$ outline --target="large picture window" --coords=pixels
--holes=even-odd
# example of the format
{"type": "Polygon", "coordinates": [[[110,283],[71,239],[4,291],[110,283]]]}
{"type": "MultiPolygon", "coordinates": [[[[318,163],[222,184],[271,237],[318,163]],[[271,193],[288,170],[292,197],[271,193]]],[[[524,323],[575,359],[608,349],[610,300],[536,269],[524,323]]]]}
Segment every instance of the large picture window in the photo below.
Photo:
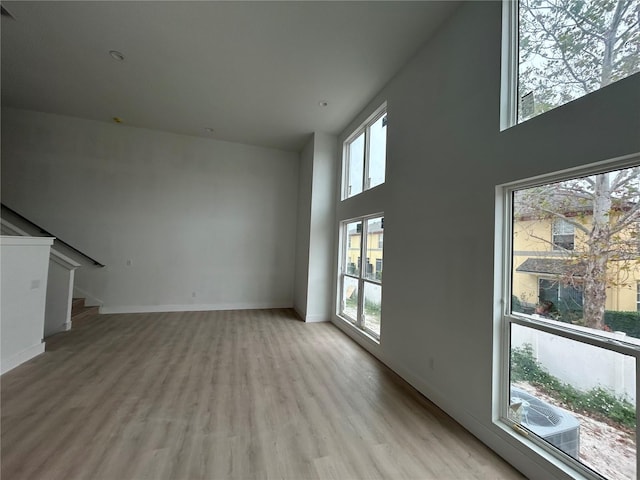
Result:
{"type": "Polygon", "coordinates": [[[637,479],[637,364],[640,353],[640,330],[634,286],[640,282],[640,259],[637,252],[636,223],[640,217],[640,158],[636,157],[533,181],[499,188],[499,202],[502,207],[498,221],[503,231],[503,269],[502,287],[505,308],[501,315],[500,331],[503,338],[500,404],[500,419],[522,435],[524,442],[533,442],[588,478],[637,479]],[[565,243],[560,250],[556,245],[561,239],[565,243]]]}
{"type": "Polygon", "coordinates": [[[383,256],[382,241],[384,225],[384,217],[379,214],[342,222],[341,227],[341,240],[342,248],[339,286],[339,315],[377,339],[380,335],[382,300],[383,256]]]}
{"type": "Polygon", "coordinates": [[[387,125],[386,105],[383,105],[361,126],[345,141],[343,156],[343,188],[342,199],[349,198],[385,182],[387,125]]]}
{"type": "Polygon", "coordinates": [[[562,105],[640,71],[640,23],[638,17],[640,9],[640,0],[505,0],[505,22],[510,26],[505,53],[509,64],[509,108],[518,112],[508,114],[513,117],[509,124],[515,124],[562,105]]]}

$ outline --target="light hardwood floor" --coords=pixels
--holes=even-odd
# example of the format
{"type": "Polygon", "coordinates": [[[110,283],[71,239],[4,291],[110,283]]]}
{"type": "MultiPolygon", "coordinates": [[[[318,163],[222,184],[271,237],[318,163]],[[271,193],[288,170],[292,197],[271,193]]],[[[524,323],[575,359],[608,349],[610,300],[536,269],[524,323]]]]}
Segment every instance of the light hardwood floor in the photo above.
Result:
{"type": "Polygon", "coordinates": [[[239,311],[107,315],[49,340],[46,352],[1,377],[1,471],[3,480],[70,479],[110,480],[137,479],[438,479],[522,479],[520,474],[330,323],[304,324],[289,310],[239,311]]]}

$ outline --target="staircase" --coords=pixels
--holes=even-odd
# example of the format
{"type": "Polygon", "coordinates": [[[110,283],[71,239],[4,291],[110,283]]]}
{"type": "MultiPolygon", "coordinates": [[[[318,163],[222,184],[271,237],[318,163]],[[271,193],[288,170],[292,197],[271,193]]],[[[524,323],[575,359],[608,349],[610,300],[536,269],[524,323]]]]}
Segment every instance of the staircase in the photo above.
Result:
{"type": "Polygon", "coordinates": [[[72,307],[71,318],[72,330],[94,319],[98,316],[99,312],[99,306],[85,306],[85,298],[72,298],[72,307]]]}

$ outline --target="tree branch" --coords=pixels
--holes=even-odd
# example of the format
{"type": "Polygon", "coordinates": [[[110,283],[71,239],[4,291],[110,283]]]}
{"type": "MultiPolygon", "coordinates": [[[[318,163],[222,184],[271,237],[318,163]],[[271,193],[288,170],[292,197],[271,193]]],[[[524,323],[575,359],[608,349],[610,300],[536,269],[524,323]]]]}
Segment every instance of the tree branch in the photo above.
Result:
{"type": "MultiPolygon", "coordinates": [[[[581,84],[586,93],[588,93],[591,91],[586,81],[578,77],[574,70],[569,63],[568,59],[566,57],[565,52],[559,49],[562,57],[562,61],[570,75],[578,82],[581,84]]],[[[559,40],[555,34],[547,29],[542,22],[539,21],[542,29],[558,44],[560,43],[559,40]]]]}

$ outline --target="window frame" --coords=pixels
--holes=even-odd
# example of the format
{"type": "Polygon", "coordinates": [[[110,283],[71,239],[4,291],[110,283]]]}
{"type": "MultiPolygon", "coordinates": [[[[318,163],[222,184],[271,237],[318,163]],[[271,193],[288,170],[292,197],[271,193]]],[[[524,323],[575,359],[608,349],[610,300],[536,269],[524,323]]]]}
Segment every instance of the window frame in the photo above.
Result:
{"type": "MultiPolygon", "coordinates": [[[[367,265],[367,261],[366,252],[368,244],[368,220],[376,218],[384,218],[384,212],[379,212],[340,221],[339,227],[340,237],[340,252],[338,273],[339,277],[337,284],[338,284],[336,316],[346,321],[371,337],[379,343],[381,334],[366,327],[366,323],[364,313],[364,303],[365,299],[364,290],[367,283],[380,286],[382,291],[382,279],[368,278],[366,269],[367,265]],[[349,273],[347,263],[347,251],[350,247],[347,240],[350,236],[348,230],[348,225],[354,223],[361,223],[358,263],[357,273],[349,273]],[[344,293],[345,278],[350,278],[358,282],[358,300],[356,318],[353,318],[345,312],[345,301],[343,297],[344,293]]],[[[380,324],[382,324],[382,305],[381,303],[380,320],[380,324]]]]}
{"type": "Polygon", "coordinates": [[[518,0],[503,0],[502,5],[502,40],[501,73],[500,116],[500,130],[502,131],[512,127],[518,124],[518,85],[519,35],[518,0]]]}
{"type": "MultiPolygon", "coordinates": [[[[588,332],[575,328],[571,328],[571,324],[561,324],[522,313],[512,311],[513,255],[513,192],[541,185],[638,165],[640,161],[640,154],[634,154],[544,175],[496,186],[496,201],[495,282],[494,349],[493,392],[493,423],[515,441],[524,445],[561,469],[570,471],[590,480],[602,480],[602,476],[596,473],[578,461],[534,435],[530,435],[518,424],[508,418],[510,381],[511,325],[518,325],[633,357],[636,365],[636,373],[640,372],[640,346],[592,332],[588,332]]],[[[640,383],[636,383],[636,418],[640,412],[640,383]]],[[[640,443],[636,440],[636,469],[640,474],[640,443]]],[[[640,439],[640,422],[636,423],[636,439],[640,439]]]]}
{"type": "MultiPolygon", "coordinates": [[[[544,114],[549,111],[519,119],[520,100],[519,95],[519,43],[520,33],[519,29],[520,21],[519,14],[520,0],[502,0],[502,44],[501,67],[500,112],[500,131],[516,126],[544,114]]],[[[550,111],[589,95],[620,80],[619,79],[590,92],[580,96],[554,107],[550,111]]],[[[635,71],[632,75],[640,73],[635,71]]]]}
{"type": "Polygon", "coordinates": [[[552,222],[551,231],[551,239],[554,251],[563,251],[568,250],[572,251],[575,250],[575,226],[569,222],[563,219],[557,219],[552,222]],[[571,248],[567,248],[562,246],[562,242],[557,241],[557,237],[567,237],[571,235],[573,239],[571,243],[571,248]],[[567,233],[563,230],[568,227],[570,227],[571,232],[567,233]]]}
{"type": "MultiPolygon", "coordinates": [[[[341,201],[357,196],[375,187],[370,187],[369,168],[370,170],[370,129],[379,119],[387,115],[387,104],[385,101],[381,106],[376,109],[366,120],[343,141],[342,168],[341,201]],[[349,183],[351,163],[350,152],[349,146],[361,136],[359,135],[364,135],[364,148],[363,169],[361,177],[362,187],[361,191],[352,195],[349,191],[349,183]]],[[[387,149],[385,147],[385,181],[375,186],[383,185],[386,181],[386,153],[387,149]]]]}

